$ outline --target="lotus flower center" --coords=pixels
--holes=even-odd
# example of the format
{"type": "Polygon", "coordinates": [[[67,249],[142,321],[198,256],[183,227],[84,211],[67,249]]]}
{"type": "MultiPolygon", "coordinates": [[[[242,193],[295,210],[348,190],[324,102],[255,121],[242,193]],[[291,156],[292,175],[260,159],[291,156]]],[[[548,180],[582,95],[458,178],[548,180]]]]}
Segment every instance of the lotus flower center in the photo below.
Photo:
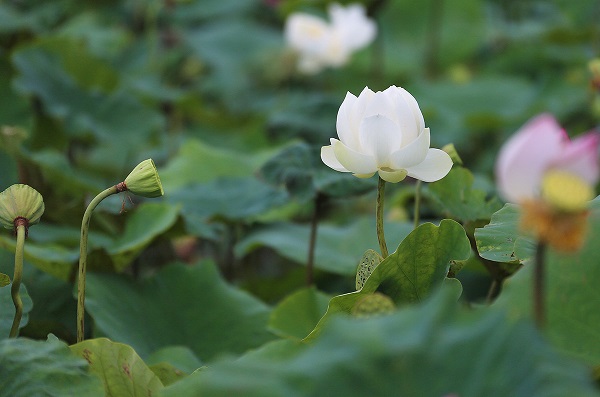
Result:
{"type": "Polygon", "coordinates": [[[551,170],[545,174],[542,184],[542,197],[547,203],[559,210],[567,212],[577,212],[585,209],[588,202],[595,197],[593,187],[588,184],[585,180],[574,174],[566,171],[558,170],[551,170]]]}

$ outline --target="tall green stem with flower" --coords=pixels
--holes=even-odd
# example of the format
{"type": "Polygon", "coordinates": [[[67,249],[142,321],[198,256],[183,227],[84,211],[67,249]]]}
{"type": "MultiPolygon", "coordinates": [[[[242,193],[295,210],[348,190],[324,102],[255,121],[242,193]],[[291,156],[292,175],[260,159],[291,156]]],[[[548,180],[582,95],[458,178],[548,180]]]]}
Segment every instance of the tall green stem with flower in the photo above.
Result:
{"type": "Polygon", "coordinates": [[[382,256],[386,257],[388,253],[384,235],[383,212],[385,182],[397,183],[409,176],[420,181],[433,182],[445,177],[451,169],[453,163],[451,157],[443,150],[430,148],[430,129],[425,127],[425,122],[416,99],[407,91],[400,87],[392,86],[384,91],[373,92],[367,86],[358,97],[348,92],[337,114],[336,126],[339,139],[331,138],[330,145],[321,147],[321,160],[329,167],[340,172],[348,172],[359,178],[369,178],[377,173],[379,178],[378,183],[376,209],[376,230],[382,256]]]}
{"type": "Polygon", "coordinates": [[[15,313],[9,336],[10,338],[17,337],[22,316],[23,310],[23,304],[19,292],[22,278],[23,268],[24,247],[27,230],[27,221],[23,218],[19,218],[15,221],[15,225],[17,237],[15,252],[15,257],[14,274],[11,289],[11,294],[15,308],[15,313]]]}
{"type": "Polygon", "coordinates": [[[11,289],[11,295],[15,308],[15,312],[10,332],[9,337],[17,337],[18,335],[23,312],[23,304],[20,295],[20,289],[23,271],[24,251],[24,247],[30,225],[38,223],[44,211],[44,204],[42,196],[34,189],[27,185],[21,184],[17,184],[11,186],[0,194],[0,223],[6,228],[13,229],[16,236],[16,240],[14,274],[11,289]]]}
{"type": "Polygon", "coordinates": [[[378,178],[378,185],[376,203],[376,231],[382,257],[385,258],[388,256],[388,251],[385,239],[384,230],[383,218],[384,210],[384,204],[385,182],[382,178],[378,178]]]}
{"type": "Polygon", "coordinates": [[[86,209],[82,221],[80,240],[80,253],[78,273],[77,326],[77,342],[83,341],[84,337],[84,324],[85,302],[86,269],[87,265],[87,249],[89,226],[91,218],[92,212],[102,200],[110,196],[119,192],[118,185],[115,185],[99,193],[90,203],[86,209]]]}
{"type": "Polygon", "coordinates": [[[530,233],[538,242],[534,259],[533,280],[533,315],[536,325],[540,328],[544,327],[545,317],[544,292],[544,268],[547,247],[557,251],[570,252],[579,250],[584,243],[587,226],[588,204],[595,196],[595,186],[600,178],[600,165],[598,161],[598,149],[600,145],[600,133],[593,131],[580,135],[571,141],[557,121],[551,114],[541,114],[530,120],[501,147],[495,168],[499,191],[506,200],[521,205],[520,227],[530,233]]]}
{"type": "Polygon", "coordinates": [[[139,196],[152,198],[162,196],[164,193],[160,179],[154,163],[150,158],[139,163],[123,182],[108,188],[98,194],[90,203],[86,209],[82,221],[80,241],[80,255],[78,273],[77,327],[77,342],[83,341],[85,333],[85,325],[84,321],[85,313],[85,294],[87,258],[87,247],[89,227],[91,216],[93,211],[101,201],[110,196],[121,192],[128,191],[139,196]]]}

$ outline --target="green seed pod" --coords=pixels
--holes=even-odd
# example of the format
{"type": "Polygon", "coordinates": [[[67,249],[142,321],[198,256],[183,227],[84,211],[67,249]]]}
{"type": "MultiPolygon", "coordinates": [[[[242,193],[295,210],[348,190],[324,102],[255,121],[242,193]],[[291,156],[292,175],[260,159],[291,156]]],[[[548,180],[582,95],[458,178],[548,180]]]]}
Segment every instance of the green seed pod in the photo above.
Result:
{"type": "Polygon", "coordinates": [[[375,315],[390,313],[395,310],[395,305],[391,298],[379,292],[376,292],[371,294],[367,294],[355,303],[351,312],[353,316],[365,318],[374,316],[375,315]]]}
{"type": "Polygon", "coordinates": [[[368,249],[364,254],[359,264],[357,269],[356,280],[356,290],[361,290],[363,287],[366,281],[371,274],[375,268],[384,259],[381,255],[372,249],[368,249]]]}
{"type": "Polygon", "coordinates": [[[127,177],[124,182],[125,188],[122,190],[127,190],[136,195],[150,198],[159,197],[165,194],[164,193],[157,169],[152,159],[147,159],[138,164],[134,169],[127,177]]]}
{"type": "Polygon", "coordinates": [[[38,223],[45,209],[43,199],[40,193],[28,185],[20,184],[15,184],[0,193],[0,223],[6,228],[11,229],[15,228],[15,221],[20,218],[25,219],[27,226],[38,223]]]}

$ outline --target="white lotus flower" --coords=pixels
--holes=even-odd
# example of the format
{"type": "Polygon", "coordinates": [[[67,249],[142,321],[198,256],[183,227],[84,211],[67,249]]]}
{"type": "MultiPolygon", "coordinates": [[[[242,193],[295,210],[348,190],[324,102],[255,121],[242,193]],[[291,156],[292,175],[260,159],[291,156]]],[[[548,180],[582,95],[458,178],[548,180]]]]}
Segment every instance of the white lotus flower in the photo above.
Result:
{"type": "Polygon", "coordinates": [[[376,24],[366,16],[364,7],[359,4],[350,5],[346,7],[333,3],[329,8],[330,23],[318,17],[304,13],[294,13],[289,16],[286,22],[284,34],[289,46],[299,55],[298,68],[302,73],[313,74],[326,67],[339,67],[346,63],[353,52],[364,47],[372,42],[376,34],[376,24]]]}
{"type": "Polygon", "coordinates": [[[374,92],[367,87],[357,97],[348,92],[340,107],[337,117],[337,132],[340,139],[331,138],[331,145],[322,147],[321,152],[321,159],[328,167],[341,172],[352,172],[356,177],[367,178],[372,176],[377,172],[383,180],[394,183],[402,180],[407,176],[427,182],[432,182],[445,177],[452,167],[452,161],[449,155],[442,150],[430,148],[430,131],[425,126],[423,117],[417,102],[413,96],[402,88],[392,86],[382,92],[374,92]]]}

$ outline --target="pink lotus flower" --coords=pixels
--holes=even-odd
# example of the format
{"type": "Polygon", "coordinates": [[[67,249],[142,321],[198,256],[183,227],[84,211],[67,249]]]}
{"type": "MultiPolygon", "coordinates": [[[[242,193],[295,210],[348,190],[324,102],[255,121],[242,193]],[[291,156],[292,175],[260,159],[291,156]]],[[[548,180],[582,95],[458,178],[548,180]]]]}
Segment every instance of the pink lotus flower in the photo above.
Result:
{"type": "Polygon", "coordinates": [[[524,125],[516,134],[507,141],[501,149],[496,164],[496,174],[499,191],[508,202],[519,203],[541,197],[542,185],[543,181],[550,171],[559,171],[580,179],[590,186],[594,186],[598,181],[600,174],[600,169],[598,159],[598,147],[600,143],[600,135],[596,132],[589,132],[571,141],[566,133],[551,114],[543,114],[534,118],[524,125]]]}

